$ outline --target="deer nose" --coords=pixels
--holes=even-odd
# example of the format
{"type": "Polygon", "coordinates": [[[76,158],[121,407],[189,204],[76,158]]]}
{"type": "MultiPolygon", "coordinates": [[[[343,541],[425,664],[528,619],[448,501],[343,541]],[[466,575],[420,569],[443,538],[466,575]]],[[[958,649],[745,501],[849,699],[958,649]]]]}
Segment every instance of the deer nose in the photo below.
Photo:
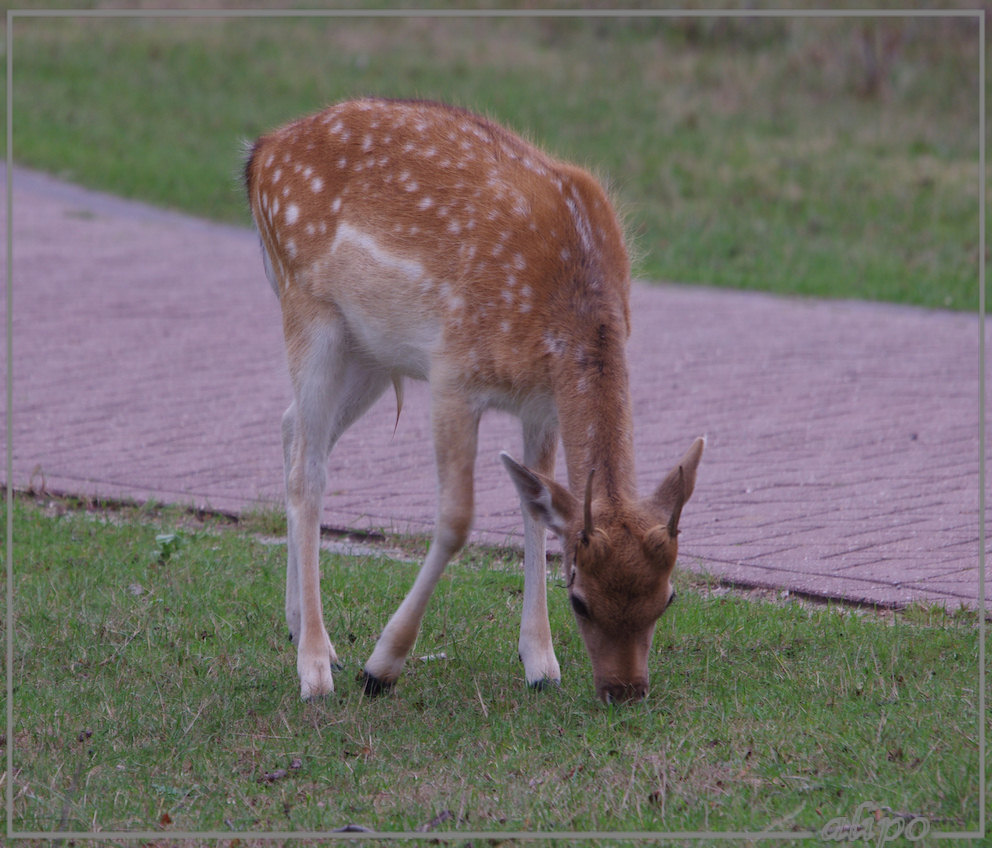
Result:
{"type": "Polygon", "coordinates": [[[636,681],[625,683],[610,683],[603,686],[600,691],[600,698],[607,704],[642,700],[647,695],[648,685],[646,681],[636,681]]]}

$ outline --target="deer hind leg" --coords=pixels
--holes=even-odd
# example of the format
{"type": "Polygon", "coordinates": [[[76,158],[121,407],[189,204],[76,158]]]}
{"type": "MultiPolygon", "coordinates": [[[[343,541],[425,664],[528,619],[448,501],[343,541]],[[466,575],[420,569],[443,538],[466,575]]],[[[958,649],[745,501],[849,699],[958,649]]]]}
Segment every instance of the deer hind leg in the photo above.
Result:
{"type": "Polygon", "coordinates": [[[325,628],[320,592],[319,552],[320,516],[326,481],[326,465],[329,452],[342,433],[379,397],[390,382],[388,373],[354,356],[345,328],[339,321],[326,325],[311,335],[306,354],[292,371],[295,400],[283,417],[283,436],[286,465],[287,506],[287,578],[286,615],[291,637],[298,647],[297,666],[303,699],[317,697],[333,691],[332,666],[338,665],[338,658],[325,628]]]}
{"type": "Polygon", "coordinates": [[[400,673],[406,658],[413,646],[429,599],[448,562],[464,544],[471,528],[473,509],[473,475],[476,452],[479,415],[464,398],[460,398],[457,391],[441,394],[435,390],[432,403],[432,424],[438,473],[439,505],[435,530],[429,551],[411,589],[382,632],[374,650],[365,666],[365,693],[373,696],[392,687],[400,673]]]}
{"type": "MultiPolygon", "coordinates": [[[[523,508],[525,536],[524,571],[524,595],[518,649],[524,668],[527,685],[540,689],[547,684],[560,684],[560,668],[554,651],[547,608],[546,531],[544,525],[534,519],[527,509],[523,508]]],[[[557,423],[524,423],[524,465],[549,477],[553,476],[558,439],[557,423]]]]}
{"type": "MultiPolygon", "coordinates": [[[[287,556],[285,612],[290,641],[299,645],[301,625],[298,548],[293,531],[287,530],[287,556]]],[[[293,459],[296,424],[296,406],[294,401],[285,412],[282,419],[282,440],[284,461],[285,491],[287,495],[287,511],[289,506],[288,497],[293,459]]]]}

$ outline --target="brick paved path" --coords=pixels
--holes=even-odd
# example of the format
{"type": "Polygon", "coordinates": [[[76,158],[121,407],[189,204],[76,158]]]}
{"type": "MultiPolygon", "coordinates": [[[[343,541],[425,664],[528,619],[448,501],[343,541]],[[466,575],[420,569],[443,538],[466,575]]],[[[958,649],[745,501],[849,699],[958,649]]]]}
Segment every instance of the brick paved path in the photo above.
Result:
{"type": "MultiPolygon", "coordinates": [[[[669,285],[634,287],[634,332],[629,348],[635,406],[637,457],[642,489],[652,488],[698,434],[709,436],[695,496],[683,514],[682,563],[738,582],[860,601],[899,603],[914,599],[973,604],[979,595],[979,317],[870,304],[828,303],[669,285]]],[[[14,172],[14,484],[44,481],[50,491],[148,498],[232,510],[282,502],[279,418],[289,399],[277,302],[264,277],[255,236],[247,230],[208,224],[77,189],[27,171],[14,172]]],[[[394,436],[395,401],[388,394],[339,443],[331,458],[325,522],[335,527],[423,533],[433,523],[434,483],[426,395],[418,384],[408,384],[403,418],[394,436]]],[[[500,448],[521,454],[516,419],[493,412],[483,422],[477,466],[477,541],[519,544],[521,526],[514,492],[496,457],[500,448]]]]}

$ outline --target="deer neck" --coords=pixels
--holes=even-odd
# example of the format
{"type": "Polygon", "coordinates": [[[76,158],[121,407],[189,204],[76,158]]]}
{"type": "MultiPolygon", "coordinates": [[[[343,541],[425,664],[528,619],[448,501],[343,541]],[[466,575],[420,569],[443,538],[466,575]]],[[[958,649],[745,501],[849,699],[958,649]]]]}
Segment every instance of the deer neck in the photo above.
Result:
{"type": "Polygon", "coordinates": [[[626,339],[625,325],[615,322],[600,322],[572,344],[572,350],[561,355],[556,377],[556,401],[562,442],[564,446],[570,490],[582,493],[591,469],[595,469],[594,486],[597,495],[613,499],[631,499],[637,497],[633,455],[632,411],[624,346],[626,339]]]}

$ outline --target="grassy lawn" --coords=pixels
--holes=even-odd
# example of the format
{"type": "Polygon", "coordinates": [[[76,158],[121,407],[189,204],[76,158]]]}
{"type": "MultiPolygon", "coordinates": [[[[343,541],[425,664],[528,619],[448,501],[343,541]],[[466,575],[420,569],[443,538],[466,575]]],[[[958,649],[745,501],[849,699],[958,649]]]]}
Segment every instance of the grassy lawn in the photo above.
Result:
{"type": "Polygon", "coordinates": [[[978,22],[960,19],[687,19],[338,19],[16,19],[14,37],[14,154],[16,161],[92,186],[227,221],[248,223],[239,183],[240,141],[338,99],[366,93],[442,99],[490,114],[563,156],[589,165],[610,180],[626,213],[639,260],[637,272],[649,278],[831,297],[853,297],[973,310],[978,304],[978,22]]]}
{"type": "Polygon", "coordinates": [[[557,576],[551,578],[552,625],[564,679],[558,691],[530,692],[515,653],[523,581],[516,555],[471,549],[452,566],[439,586],[405,675],[391,696],[365,701],[355,679],[377,633],[413,578],[416,565],[377,557],[324,556],[325,606],[332,636],[347,668],[336,676],[336,693],[319,704],[299,701],[294,656],[281,620],[284,549],[218,518],[200,522],[175,509],[108,509],[17,499],[15,510],[15,629],[13,755],[14,828],[25,831],[161,831],[225,831],[249,841],[252,831],[329,831],[352,823],[382,831],[819,831],[837,816],[852,817],[863,802],[894,822],[925,818],[933,834],[977,826],[977,643],[974,617],[917,609],[895,616],[740,597],[680,574],[677,605],[659,621],[651,660],[652,691],[642,704],[607,708],[594,699],[590,669],[557,576]]]}

